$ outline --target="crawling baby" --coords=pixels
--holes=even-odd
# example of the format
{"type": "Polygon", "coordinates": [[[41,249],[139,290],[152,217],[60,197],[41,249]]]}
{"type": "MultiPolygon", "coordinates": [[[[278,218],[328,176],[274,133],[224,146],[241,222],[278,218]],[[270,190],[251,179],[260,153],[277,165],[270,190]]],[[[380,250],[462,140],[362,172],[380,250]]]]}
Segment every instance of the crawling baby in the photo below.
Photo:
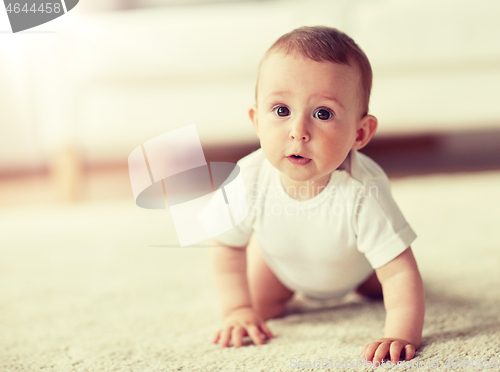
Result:
{"type": "Polygon", "coordinates": [[[213,274],[222,309],[223,325],[211,341],[224,347],[242,345],[242,338],[248,336],[258,346],[274,336],[264,321],[283,315],[287,303],[297,291],[312,299],[341,298],[353,291],[372,298],[383,298],[386,311],[385,336],[365,344],[361,356],[374,363],[386,358],[396,363],[401,359],[411,360],[420,344],[424,318],[424,288],[410,245],[417,238],[392,197],[387,176],[373,160],[358,151],[368,143],[377,129],[377,118],[367,113],[373,76],[371,66],[365,54],[349,36],[335,29],[326,27],[302,27],[280,37],[267,51],[260,64],[255,95],[256,103],[249,108],[249,116],[262,147],[238,162],[245,183],[249,212],[244,221],[214,239],[216,244],[210,254],[213,274]]]}

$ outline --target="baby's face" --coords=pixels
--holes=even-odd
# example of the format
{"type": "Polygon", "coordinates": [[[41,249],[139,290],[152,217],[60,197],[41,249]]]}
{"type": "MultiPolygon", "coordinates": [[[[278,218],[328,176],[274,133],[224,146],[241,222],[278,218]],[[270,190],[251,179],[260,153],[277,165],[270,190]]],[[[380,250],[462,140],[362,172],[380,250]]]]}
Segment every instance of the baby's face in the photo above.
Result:
{"type": "Polygon", "coordinates": [[[357,126],[360,119],[360,78],[357,69],[353,67],[329,62],[317,62],[299,55],[285,55],[281,53],[273,53],[262,64],[259,78],[257,107],[252,105],[250,116],[260,140],[263,151],[270,163],[282,173],[283,181],[295,182],[314,181],[316,186],[326,185],[331,173],[340,166],[353,146],[357,136],[357,126]]]}

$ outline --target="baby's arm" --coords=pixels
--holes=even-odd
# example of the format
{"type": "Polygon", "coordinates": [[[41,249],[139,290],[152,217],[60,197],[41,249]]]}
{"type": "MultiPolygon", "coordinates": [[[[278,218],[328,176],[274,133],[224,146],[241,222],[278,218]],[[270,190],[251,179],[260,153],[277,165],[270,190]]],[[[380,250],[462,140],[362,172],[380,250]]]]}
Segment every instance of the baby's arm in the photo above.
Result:
{"type": "Polygon", "coordinates": [[[404,252],[382,267],[375,270],[383,290],[384,303],[386,310],[385,337],[363,346],[363,357],[370,361],[379,362],[389,354],[392,363],[397,363],[404,348],[406,361],[412,359],[421,342],[421,335],[424,321],[425,301],[423,283],[410,246],[404,252]]]}
{"type": "Polygon", "coordinates": [[[212,243],[219,246],[211,248],[210,259],[215,285],[220,300],[224,324],[223,328],[217,332],[212,339],[213,344],[220,342],[221,346],[228,347],[231,338],[235,347],[241,346],[243,337],[248,335],[255,344],[263,344],[264,342],[261,337],[261,332],[269,338],[273,337],[271,332],[260,315],[252,308],[247,279],[246,268],[247,263],[246,256],[246,248],[226,246],[212,239],[212,243]]]}

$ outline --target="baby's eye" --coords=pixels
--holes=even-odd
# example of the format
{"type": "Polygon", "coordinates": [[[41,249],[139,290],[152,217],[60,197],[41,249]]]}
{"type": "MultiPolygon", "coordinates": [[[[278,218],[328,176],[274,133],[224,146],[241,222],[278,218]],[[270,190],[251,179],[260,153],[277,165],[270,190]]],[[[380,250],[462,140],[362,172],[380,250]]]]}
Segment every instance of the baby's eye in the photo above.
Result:
{"type": "Polygon", "coordinates": [[[322,120],[327,120],[333,117],[333,113],[330,111],[326,109],[319,109],[314,113],[314,117],[319,119],[322,120]]]}
{"type": "Polygon", "coordinates": [[[290,113],[289,109],[287,107],[283,106],[277,106],[279,107],[275,107],[273,110],[274,113],[279,116],[288,116],[290,113]]]}

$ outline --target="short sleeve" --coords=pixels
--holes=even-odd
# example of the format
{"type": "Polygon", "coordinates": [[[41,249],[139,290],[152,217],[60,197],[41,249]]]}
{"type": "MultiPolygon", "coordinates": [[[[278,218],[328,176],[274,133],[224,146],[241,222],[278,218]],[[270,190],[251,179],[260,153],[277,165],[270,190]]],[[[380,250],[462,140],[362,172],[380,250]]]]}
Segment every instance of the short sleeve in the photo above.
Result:
{"type": "Polygon", "coordinates": [[[230,229],[214,237],[214,239],[223,244],[235,247],[246,247],[250,239],[253,232],[253,224],[255,216],[252,212],[251,204],[255,201],[252,195],[252,184],[256,182],[260,167],[259,165],[249,164],[252,161],[258,160],[253,153],[246,158],[241,159],[237,164],[239,166],[242,173],[244,188],[236,188],[232,190],[232,199],[229,201],[231,210],[247,210],[248,212],[245,218],[239,223],[234,226],[230,229]],[[241,204],[246,203],[246,205],[241,204]]]}
{"type": "Polygon", "coordinates": [[[417,236],[406,220],[392,196],[388,179],[378,178],[367,182],[364,186],[363,193],[358,193],[353,215],[354,219],[353,223],[357,241],[357,249],[364,254],[371,265],[375,270],[389,262],[400,254],[410,246],[417,236]]]}

